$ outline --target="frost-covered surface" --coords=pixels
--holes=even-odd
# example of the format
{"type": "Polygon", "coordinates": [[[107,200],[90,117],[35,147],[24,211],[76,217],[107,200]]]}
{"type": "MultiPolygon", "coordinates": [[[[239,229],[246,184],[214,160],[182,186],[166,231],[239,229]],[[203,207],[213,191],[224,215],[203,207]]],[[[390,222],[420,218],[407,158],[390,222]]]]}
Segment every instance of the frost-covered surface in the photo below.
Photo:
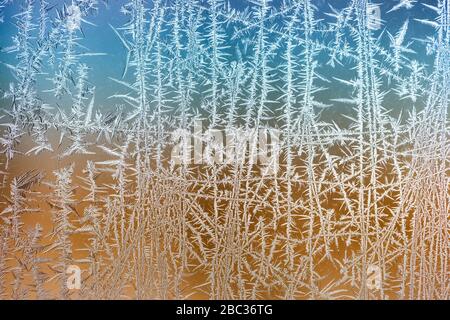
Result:
{"type": "Polygon", "coordinates": [[[450,0],[422,1],[390,1],[380,6],[380,17],[367,0],[332,1],[206,0],[98,1],[0,0],[1,74],[1,146],[0,297],[6,299],[41,298],[118,298],[306,299],[448,299],[450,294],[449,267],[449,172],[448,113],[450,93],[450,0]],[[214,164],[209,156],[200,164],[173,161],[173,147],[201,120],[204,127],[195,139],[208,140],[207,130],[241,129],[245,132],[268,127],[281,129],[280,141],[271,140],[271,149],[279,148],[278,170],[268,170],[251,155],[258,151],[255,138],[236,149],[236,161],[214,164]],[[114,36],[113,53],[93,51],[88,37],[96,31],[114,36]],[[72,266],[82,268],[80,290],[67,286],[72,266]],[[99,61],[116,61],[119,56],[122,64],[111,63],[111,74],[98,78],[99,61]],[[122,19],[124,23],[95,21],[101,14],[122,19]],[[106,85],[114,87],[105,97],[100,94],[106,85]]]}

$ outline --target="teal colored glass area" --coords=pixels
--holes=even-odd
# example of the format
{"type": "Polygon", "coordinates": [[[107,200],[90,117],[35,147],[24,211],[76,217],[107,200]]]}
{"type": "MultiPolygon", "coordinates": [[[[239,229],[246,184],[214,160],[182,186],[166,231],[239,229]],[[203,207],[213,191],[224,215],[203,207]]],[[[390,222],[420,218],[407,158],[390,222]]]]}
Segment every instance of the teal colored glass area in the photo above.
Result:
{"type": "MultiPolygon", "coordinates": [[[[89,80],[96,88],[96,105],[109,109],[122,102],[117,99],[107,99],[124,88],[110,78],[121,79],[126,63],[127,51],[111,27],[121,29],[129,20],[123,9],[127,5],[127,1],[116,1],[99,1],[95,8],[84,16],[80,28],[76,32],[78,46],[77,52],[81,54],[94,53],[102,55],[80,57],[77,62],[86,64],[89,68],[89,80]]],[[[372,36],[386,50],[385,55],[393,55],[391,35],[396,35],[404,23],[408,20],[408,27],[403,44],[415,52],[408,52],[408,59],[415,59],[429,71],[433,64],[433,57],[425,52],[436,32],[430,24],[423,23],[424,20],[435,20],[435,13],[427,5],[434,5],[434,1],[429,0],[418,3],[411,1],[411,8],[396,1],[385,1],[374,4],[380,8],[380,22],[376,29],[372,30],[372,36]]],[[[221,3],[219,22],[222,35],[221,43],[224,53],[221,60],[227,68],[240,59],[247,63],[252,63],[257,32],[256,3],[237,0],[221,3]],[[232,11],[247,16],[251,27],[233,20],[233,14],[225,14],[232,11]]],[[[265,17],[265,40],[269,46],[274,46],[267,58],[272,73],[278,80],[282,78],[284,52],[286,48],[285,39],[280,37],[293,10],[287,8],[283,16],[283,8],[291,6],[296,2],[268,1],[268,9],[274,12],[274,18],[265,17]]],[[[23,8],[23,1],[4,1],[0,29],[1,66],[0,88],[6,90],[15,75],[5,64],[14,65],[17,61],[16,55],[5,51],[13,45],[13,38],[17,33],[18,16],[23,8]]],[[[312,35],[312,39],[322,45],[333,46],[333,25],[336,21],[332,10],[342,10],[351,2],[347,1],[312,1],[318,31],[312,35]]],[[[42,67],[36,78],[36,85],[45,100],[66,107],[70,104],[65,97],[56,97],[45,92],[52,89],[51,81],[59,66],[45,57],[42,67]]],[[[317,70],[324,78],[354,77],[355,73],[352,67],[335,65],[332,69],[328,65],[330,52],[322,49],[315,59],[319,65],[317,70]]],[[[170,21],[165,21],[162,26],[161,35],[164,46],[164,72],[170,72],[168,64],[173,63],[173,43],[171,39],[173,31],[170,21]]],[[[330,100],[344,93],[347,88],[341,88],[337,82],[323,82],[325,90],[319,93],[324,104],[333,103],[336,108],[342,105],[330,100]]],[[[51,19],[70,5],[72,1],[46,1],[48,30],[51,25],[51,19]]],[[[201,15],[198,29],[201,46],[206,50],[210,45],[206,28],[201,25],[209,21],[205,10],[201,15]]],[[[185,50],[188,43],[186,25],[186,19],[180,27],[180,44],[185,50]]],[[[33,10],[36,24],[32,33],[38,33],[40,2],[34,1],[33,10]]],[[[301,20],[295,26],[294,45],[301,45],[301,20]]],[[[170,1],[160,5],[161,8],[167,7],[166,13],[169,20],[174,17],[169,6],[170,1]]],[[[205,81],[204,74],[209,71],[196,69],[199,82],[205,81]]],[[[122,78],[127,81],[133,81],[132,69],[122,78]]],[[[207,1],[198,1],[198,5],[206,9],[209,5],[207,1]]],[[[154,1],[144,1],[149,11],[154,5],[154,1]]],[[[294,49],[294,54],[300,59],[301,49],[294,49]]],[[[268,107],[274,111],[278,109],[277,104],[269,104],[268,107]]],[[[193,107],[198,108],[202,97],[198,97],[193,107]]],[[[351,29],[342,31],[351,39],[351,29]]],[[[392,85],[388,82],[383,89],[390,90],[392,85]]],[[[210,52],[204,52],[204,59],[209,59],[210,52]]],[[[387,57],[378,57],[381,63],[387,57]]],[[[406,71],[407,64],[402,68],[401,73],[406,71]]],[[[298,68],[296,78],[301,76],[298,68]]],[[[181,55],[186,59],[186,52],[181,55]]],[[[34,48],[39,44],[35,41],[34,48]]],[[[35,35],[29,35],[36,39],[35,35]]]]}

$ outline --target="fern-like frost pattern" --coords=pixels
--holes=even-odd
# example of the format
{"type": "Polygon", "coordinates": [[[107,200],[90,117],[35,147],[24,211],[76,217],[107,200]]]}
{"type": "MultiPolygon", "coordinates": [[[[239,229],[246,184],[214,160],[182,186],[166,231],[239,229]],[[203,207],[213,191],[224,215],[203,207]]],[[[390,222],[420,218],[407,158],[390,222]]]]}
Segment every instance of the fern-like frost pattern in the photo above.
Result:
{"type": "Polygon", "coordinates": [[[450,71],[450,0],[399,0],[377,3],[367,0],[163,0],[70,0],[0,0],[0,179],[0,299],[450,299],[449,141],[450,71]]]}

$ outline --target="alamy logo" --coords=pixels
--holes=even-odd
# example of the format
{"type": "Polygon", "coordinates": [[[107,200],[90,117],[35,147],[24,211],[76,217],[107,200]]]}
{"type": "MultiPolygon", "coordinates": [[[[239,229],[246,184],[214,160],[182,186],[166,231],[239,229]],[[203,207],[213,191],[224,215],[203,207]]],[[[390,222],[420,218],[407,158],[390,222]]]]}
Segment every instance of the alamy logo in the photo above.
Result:
{"type": "Polygon", "coordinates": [[[366,284],[368,289],[373,290],[380,290],[381,288],[381,270],[379,266],[370,264],[367,269],[367,277],[366,284]]]}
{"type": "Polygon", "coordinates": [[[81,270],[79,266],[75,265],[71,265],[67,267],[66,272],[68,276],[66,281],[66,285],[69,290],[79,290],[81,287],[81,270]]]}
{"type": "Polygon", "coordinates": [[[382,25],[381,16],[381,12],[380,5],[378,4],[368,3],[367,8],[368,28],[372,30],[376,30],[380,29],[382,25]]]}
{"type": "Polygon", "coordinates": [[[247,163],[251,165],[261,165],[264,169],[262,174],[273,174],[278,170],[280,153],[280,131],[274,128],[242,129],[244,128],[209,129],[203,132],[202,121],[194,121],[193,133],[185,129],[179,129],[173,132],[172,137],[174,144],[171,153],[171,161],[173,165],[186,164],[204,164],[208,165],[223,164],[242,164],[247,163]]]}
{"type": "Polygon", "coordinates": [[[80,9],[78,6],[71,4],[67,9],[67,29],[71,32],[72,32],[80,28],[82,17],[80,9]]]}

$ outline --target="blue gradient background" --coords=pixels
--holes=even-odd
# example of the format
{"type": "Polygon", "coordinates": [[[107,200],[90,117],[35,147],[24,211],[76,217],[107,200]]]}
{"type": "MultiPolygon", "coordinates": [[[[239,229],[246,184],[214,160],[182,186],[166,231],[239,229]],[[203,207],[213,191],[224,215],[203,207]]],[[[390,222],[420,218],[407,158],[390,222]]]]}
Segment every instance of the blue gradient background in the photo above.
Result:
{"type": "MultiPolygon", "coordinates": [[[[106,3],[100,0],[97,13],[86,18],[90,22],[96,24],[96,27],[82,22],[82,28],[84,35],[78,30],[77,34],[80,38],[79,43],[87,49],[81,48],[79,52],[105,53],[105,56],[82,57],[79,62],[89,65],[89,81],[96,87],[96,108],[100,108],[105,111],[122,102],[116,99],[107,99],[111,94],[124,92],[124,87],[108,78],[110,77],[120,79],[126,60],[126,52],[120,41],[109,25],[119,28],[127,22],[127,17],[120,12],[121,7],[128,1],[113,1],[106,3]]],[[[383,48],[389,48],[389,39],[387,32],[395,35],[406,19],[409,19],[409,27],[404,43],[413,42],[410,47],[415,50],[415,54],[408,54],[411,58],[427,65],[430,72],[434,57],[426,55],[425,45],[417,39],[424,39],[428,36],[434,36],[435,32],[432,27],[419,23],[413,19],[434,19],[434,12],[421,4],[428,3],[436,6],[435,1],[418,1],[413,8],[408,10],[402,9],[391,13],[387,13],[398,1],[388,1],[378,2],[381,7],[382,28],[373,32],[374,37],[382,34],[381,41],[383,48]]],[[[22,1],[15,1],[4,9],[4,22],[0,24],[0,62],[15,65],[17,61],[14,54],[5,53],[3,49],[12,45],[12,38],[17,32],[14,15],[20,11],[22,1]]],[[[68,106],[71,102],[65,98],[58,100],[50,93],[42,92],[52,88],[52,83],[48,79],[54,75],[55,69],[48,65],[43,70],[43,74],[39,75],[36,82],[39,98],[51,105],[68,106]]],[[[319,67],[319,73],[327,79],[336,78],[350,79],[356,77],[356,71],[349,68],[347,63],[345,67],[337,66],[333,68],[326,66],[328,59],[326,54],[321,53],[317,60],[324,63],[319,67]]],[[[330,17],[326,14],[331,12],[330,5],[337,9],[341,9],[347,5],[348,1],[332,0],[319,0],[314,2],[317,8],[314,15],[319,19],[323,19],[324,26],[335,21],[330,17]]],[[[320,97],[316,97],[320,102],[340,107],[339,103],[330,103],[329,99],[348,97],[348,89],[334,82],[323,84],[327,89],[319,93],[320,97]]],[[[0,64],[0,89],[5,90],[14,79],[11,71],[4,64],[0,64]]],[[[282,44],[277,50],[277,54],[269,63],[276,70],[280,70],[276,67],[283,62],[281,58],[284,47],[282,44]]],[[[230,6],[243,11],[245,7],[255,5],[239,0],[232,0],[230,6]]],[[[238,43],[231,41],[226,44],[231,46],[227,59],[230,62],[236,59],[233,48],[238,43]]],[[[388,94],[386,107],[390,109],[401,106],[403,102],[391,100],[388,94]]],[[[50,5],[55,4],[59,9],[65,3],[70,5],[71,1],[51,1],[50,5]]],[[[133,82],[133,70],[129,70],[124,80],[133,82]]],[[[281,5],[281,1],[272,1],[271,6],[278,9],[281,5]]],[[[339,114],[345,110],[332,108],[332,114],[339,114]]],[[[38,16],[39,2],[35,1],[36,19],[38,16]]],[[[230,40],[232,29],[225,29],[230,40]]],[[[391,84],[387,84],[382,90],[389,90],[391,84]]],[[[276,36],[272,35],[269,39],[276,42],[276,36]]],[[[55,15],[55,10],[51,9],[49,15],[55,15]]],[[[152,7],[151,1],[147,1],[147,6],[152,7]]],[[[3,98],[1,105],[7,104],[3,98]]],[[[278,109],[277,105],[271,108],[278,109]]],[[[45,64],[49,59],[44,59],[45,64]]]]}

